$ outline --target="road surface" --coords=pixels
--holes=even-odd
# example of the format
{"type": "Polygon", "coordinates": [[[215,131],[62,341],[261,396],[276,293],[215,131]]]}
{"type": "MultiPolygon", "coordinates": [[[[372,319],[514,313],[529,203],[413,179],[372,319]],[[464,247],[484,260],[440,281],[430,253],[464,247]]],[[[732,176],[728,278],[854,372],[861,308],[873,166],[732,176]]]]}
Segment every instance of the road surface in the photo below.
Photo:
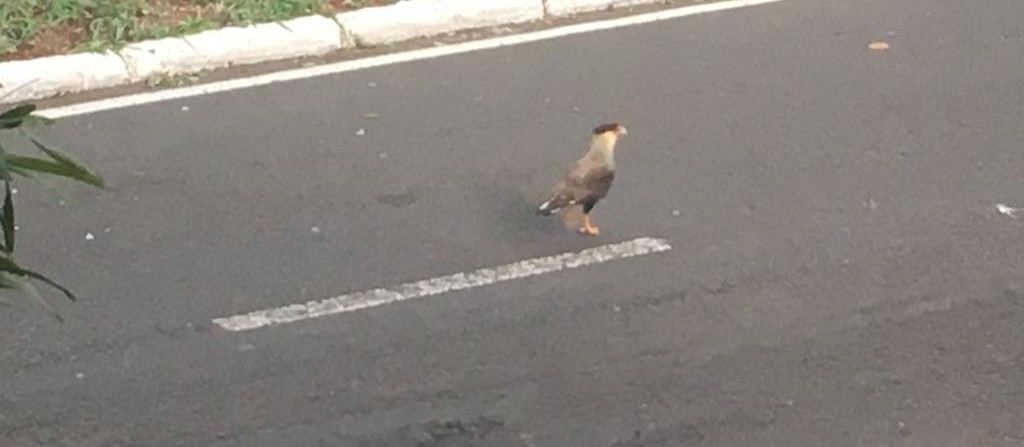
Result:
{"type": "Polygon", "coordinates": [[[791,0],[785,2],[61,119],[45,136],[100,169],[111,182],[109,192],[66,187],[66,200],[24,183],[18,196],[21,261],[53,274],[84,297],[80,304],[57,303],[68,323],[58,325],[36,307],[19,301],[0,312],[0,446],[55,446],[433,446],[645,446],[1024,446],[1024,224],[995,206],[1024,207],[1024,6],[1019,0],[959,1],[907,0],[791,0]],[[672,249],[240,333],[223,330],[214,319],[640,239],[663,239],[672,249]],[[631,130],[618,149],[619,180],[594,213],[602,236],[585,239],[533,214],[532,208],[582,148],[590,128],[603,121],[621,121],[631,130]],[[890,44],[884,52],[867,48],[876,39],[890,44]]]}

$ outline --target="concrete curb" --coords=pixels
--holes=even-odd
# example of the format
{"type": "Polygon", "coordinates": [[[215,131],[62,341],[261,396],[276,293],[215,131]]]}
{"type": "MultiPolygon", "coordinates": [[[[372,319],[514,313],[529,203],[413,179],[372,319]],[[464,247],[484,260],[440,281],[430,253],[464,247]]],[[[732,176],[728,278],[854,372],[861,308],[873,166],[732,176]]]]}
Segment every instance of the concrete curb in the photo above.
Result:
{"type": "Polygon", "coordinates": [[[387,7],[367,8],[340,14],[335,18],[341,27],[349,33],[358,46],[374,46],[392,43],[415,38],[442,34],[461,30],[527,22],[543,19],[544,9],[542,0],[453,0],[433,1],[415,0],[402,2],[387,7]]]}
{"type": "Polygon", "coordinates": [[[283,22],[240,27],[229,27],[188,36],[147,41],[131,44],[116,52],[74,54],[0,63],[0,105],[36,100],[139,82],[152,76],[199,72],[204,70],[324,54],[357,46],[368,47],[391,44],[415,38],[433,36],[462,30],[516,24],[592,11],[664,2],[657,0],[405,0],[389,6],[366,8],[340,14],[334,17],[308,16],[283,22]]]}
{"type": "Polygon", "coordinates": [[[123,59],[113,52],[91,53],[46,57],[32,60],[7,62],[0,65],[0,103],[10,103],[90,90],[118,86],[128,82],[129,73],[123,59]]]}
{"type": "Polygon", "coordinates": [[[646,4],[657,3],[656,1],[646,0],[545,0],[545,13],[550,16],[556,17],[565,16],[588,12],[621,8],[646,4]]]}

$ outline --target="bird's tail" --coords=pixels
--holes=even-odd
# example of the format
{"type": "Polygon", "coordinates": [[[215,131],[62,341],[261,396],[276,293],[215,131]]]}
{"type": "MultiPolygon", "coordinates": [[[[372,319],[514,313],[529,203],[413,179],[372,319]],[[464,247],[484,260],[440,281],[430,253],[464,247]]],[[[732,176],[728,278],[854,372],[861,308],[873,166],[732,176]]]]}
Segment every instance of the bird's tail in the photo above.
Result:
{"type": "Polygon", "coordinates": [[[537,214],[543,216],[551,216],[558,209],[553,206],[554,197],[546,201],[540,205],[537,209],[537,214]]]}

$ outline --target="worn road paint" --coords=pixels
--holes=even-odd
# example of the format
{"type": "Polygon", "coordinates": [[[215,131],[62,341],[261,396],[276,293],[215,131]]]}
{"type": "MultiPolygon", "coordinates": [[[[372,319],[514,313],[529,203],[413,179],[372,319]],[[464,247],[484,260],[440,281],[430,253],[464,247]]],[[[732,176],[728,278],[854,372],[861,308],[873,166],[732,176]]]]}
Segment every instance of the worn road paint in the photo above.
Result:
{"type": "Polygon", "coordinates": [[[243,331],[316,318],[404,301],[489,285],[506,281],[582,267],[622,259],[670,250],[671,246],[663,239],[639,238],[630,241],[587,249],[582,251],[525,260],[510,264],[413,282],[392,287],[382,288],[338,296],[322,300],[251,312],[244,314],[214,319],[212,322],[229,331],[243,331]]]}

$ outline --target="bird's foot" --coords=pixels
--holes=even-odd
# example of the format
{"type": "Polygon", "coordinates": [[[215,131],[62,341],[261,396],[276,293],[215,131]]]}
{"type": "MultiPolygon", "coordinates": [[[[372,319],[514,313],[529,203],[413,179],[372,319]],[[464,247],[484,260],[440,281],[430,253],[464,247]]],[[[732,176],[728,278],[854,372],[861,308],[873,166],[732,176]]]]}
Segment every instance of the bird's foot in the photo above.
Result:
{"type": "Polygon", "coordinates": [[[600,230],[598,227],[594,226],[584,226],[579,229],[579,232],[586,235],[595,236],[600,234],[600,230]]]}

